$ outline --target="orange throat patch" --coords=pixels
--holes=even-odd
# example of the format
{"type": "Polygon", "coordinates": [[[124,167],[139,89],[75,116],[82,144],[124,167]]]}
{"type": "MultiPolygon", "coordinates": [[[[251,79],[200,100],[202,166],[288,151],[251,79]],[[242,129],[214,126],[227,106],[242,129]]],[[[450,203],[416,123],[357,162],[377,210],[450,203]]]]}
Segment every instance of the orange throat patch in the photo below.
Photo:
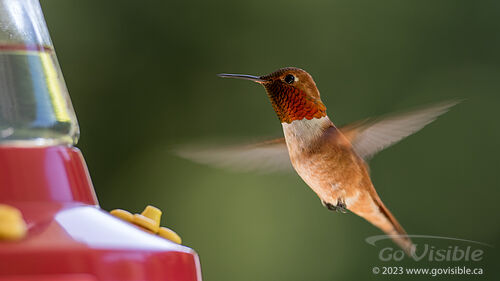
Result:
{"type": "Polygon", "coordinates": [[[290,123],[296,120],[319,118],[326,116],[326,108],[320,99],[307,96],[307,94],[300,90],[294,87],[283,85],[273,83],[273,84],[264,85],[273,107],[278,117],[282,123],[290,123]]]}

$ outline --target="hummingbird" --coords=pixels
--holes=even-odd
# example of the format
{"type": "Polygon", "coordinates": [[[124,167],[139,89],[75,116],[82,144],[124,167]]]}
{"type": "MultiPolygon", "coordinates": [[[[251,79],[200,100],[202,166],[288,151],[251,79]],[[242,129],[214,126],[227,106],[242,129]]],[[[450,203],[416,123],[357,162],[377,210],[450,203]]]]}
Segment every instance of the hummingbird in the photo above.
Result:
{"type": "Polygon", "coordinates": [[[382,201],[376,191],[370,177],[368,161],[374,154],[419,130],[458,103],[457,101],[448,101],[401,113],[375,118],[369,118],[340,127],[336,126],[327,115],[326,108],[320,97],[320,93],[311,75],[304,70],[294,67],[285,67],[264,76],[256,76],[240,74],[217,74],[221,77],[249,80],[261,84],[265,89],[272,106],[282,126],[284,137],[250,145],[209,149],[186,149],[178,151],[181,156],[198,162],[220,166],[239,167],[254,169],[287,169],[291,166],[302,179],[316,194],[324,206],[330,210],[344,213],[348,210],[366,220],[384,232],[409,255],[413,255],[415,247],[403,228],[382,201]]]}

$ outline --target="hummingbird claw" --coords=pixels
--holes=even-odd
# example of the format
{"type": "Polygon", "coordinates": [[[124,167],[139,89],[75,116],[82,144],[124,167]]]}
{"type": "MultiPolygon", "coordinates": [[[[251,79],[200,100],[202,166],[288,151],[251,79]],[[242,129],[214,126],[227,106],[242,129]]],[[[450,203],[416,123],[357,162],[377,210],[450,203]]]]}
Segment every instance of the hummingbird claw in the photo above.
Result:
{"type": "Polygon", "coordinates": [[[329,203],[322,201],[323,204],[327,209],[332,211],[336,211],[336,206],[333,205],[329,203]]]}
{"type": "Polygon", "coordinates": [[[344,201],[342,200],[338,200],[336,207],[336,211],[340,213],[346,213],[347,207],[344,201]]]}

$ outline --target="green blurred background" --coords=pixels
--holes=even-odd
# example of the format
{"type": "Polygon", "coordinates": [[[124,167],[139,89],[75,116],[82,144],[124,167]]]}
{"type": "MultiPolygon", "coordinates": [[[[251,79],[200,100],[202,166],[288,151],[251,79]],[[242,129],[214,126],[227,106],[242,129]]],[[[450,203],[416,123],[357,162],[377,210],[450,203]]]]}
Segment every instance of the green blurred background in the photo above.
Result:
{"type": "MultiPolygon", "coordinates": [[[[215,138],[248,139],[281,135],[281,127],[262,88],[253,82],[218,79],[214,74],[222,72],[265,74],[283,66],[296,66],[308,70],[315,79],[332,120],[339,124],[432,102],[465,97],[464,102],[424,130],[379,154],[371,162],[372,177],[380,195],[409,233],[456,237],[500,245],[500,193],[498,109],[500,102],[500,1],[150,1],[42,0],[42,6],[81,127],[79,146],[85,155],[101,205],[105,209],[123,208],[139,213],[148,203],[164,210],[163,224],[173,228],[183,237],[185,243],[200,254],[204,280],[360,280],[376,277],[370,272],[374,265],[396,265],[378,260],[378,250],[363,241],[368,236],[381,234],[379,230],[352,214],[343,215],[327,211],[308,187],[294,174],[238,174],[195,164],[173,156],[168,148],[183,143],[215,138]]],[[[493,249],[487,249],[484,262],[457,264],[485,268],[488,280],[498,273],[498,256],[493,249]]],[[[408,263],[419,267],[426,263],[408,263]]]]}

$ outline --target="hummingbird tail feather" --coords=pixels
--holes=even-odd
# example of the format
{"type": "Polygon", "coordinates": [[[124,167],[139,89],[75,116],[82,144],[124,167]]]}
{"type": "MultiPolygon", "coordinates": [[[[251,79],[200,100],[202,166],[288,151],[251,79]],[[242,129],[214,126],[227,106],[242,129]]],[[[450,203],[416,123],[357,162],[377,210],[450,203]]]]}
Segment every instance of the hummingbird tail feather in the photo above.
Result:
{"type": "Polygon", "coordinates": [[[408,256],[412,257],[415,251],[415,247],[413,243],[403,228],[377,195],[375,193],[372,199],[373,204],[374,203],[368,212],[364,212],[359,214],[361,216],[371,223],[375,226],[379,228],[389,236],[397,245],[403,249],[408,256]]]}
{"type": "Polygon", "coordinates": [[[414,255],[415,248],[414,244],[408,236],[406,232],[396,219],[394,216],[377,196],[375,201],[380,211],[385,218],[389,221],[390,225],[382,227],[381,228],[386,234],[390,235],[392,240],[404,250],[410,257],[414,255]]]}

